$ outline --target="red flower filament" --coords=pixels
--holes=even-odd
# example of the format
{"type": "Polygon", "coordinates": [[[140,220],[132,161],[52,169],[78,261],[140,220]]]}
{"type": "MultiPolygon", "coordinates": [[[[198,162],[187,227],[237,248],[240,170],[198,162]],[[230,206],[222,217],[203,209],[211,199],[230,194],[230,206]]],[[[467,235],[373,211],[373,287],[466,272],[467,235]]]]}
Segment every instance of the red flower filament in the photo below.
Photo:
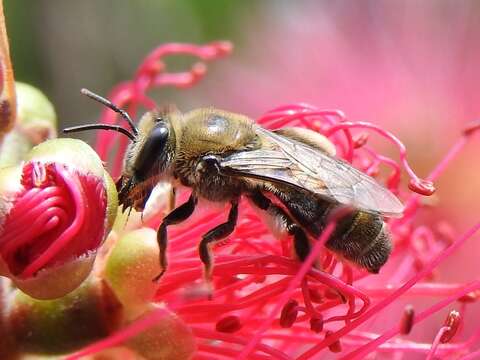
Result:
{"type": "Polygon", "coordinates": [[[106,195],[103,183],[103,179],[88,175],[81,174],[63,164],[53,163],[45,163],[32,161],[24,164],[21,182],[23,190],[17,194],[11,212],[7,215],[0,240],[0,253],[12,273],[17,276],[27,278],[34,276],[38,271],[79,257],[97,249],[103,239],[105,228],[105,222],[97,219],[105,219],[106,203],[106,195]]]}

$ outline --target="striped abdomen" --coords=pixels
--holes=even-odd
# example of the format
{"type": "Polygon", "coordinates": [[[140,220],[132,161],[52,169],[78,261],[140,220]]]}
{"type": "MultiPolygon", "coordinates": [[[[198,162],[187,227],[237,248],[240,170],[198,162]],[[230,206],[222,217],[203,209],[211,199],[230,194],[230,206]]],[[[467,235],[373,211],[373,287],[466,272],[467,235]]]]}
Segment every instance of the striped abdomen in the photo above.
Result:
{"type": "MultiPolygon", "coordinates": [[[[380,269],[387,261],[392,248],[389,234],[382,217],[378,214],[356,210],[346,216],[339,221],[333,234],[326,244],[328,248],[373,273],[378,273],[380,269]]],[[[330,214],[338,205],[319,198],[309,192],[290,188],[286,189],[278,188],[273,193],[278,197],[299,224],[314,237],[318,237],[326,226],[330,214]]]]}

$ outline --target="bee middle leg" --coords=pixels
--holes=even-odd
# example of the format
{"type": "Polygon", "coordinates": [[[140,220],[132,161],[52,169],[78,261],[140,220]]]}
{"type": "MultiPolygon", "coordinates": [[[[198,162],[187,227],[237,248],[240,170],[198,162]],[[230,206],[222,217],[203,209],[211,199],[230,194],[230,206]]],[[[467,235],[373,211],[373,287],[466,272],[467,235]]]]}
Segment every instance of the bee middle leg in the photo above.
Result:
{"type": "Polygon", "coordinates": [[[152,281],[158,281],[162,277],[166,270],[167,266],[166,247],[167,249],[167,226],[177,224],[185,220],[190,217],[194,210],[197,203],[197,199],[195,195],[191,194],[187,202],[184,203],[170,212],[163,220],[158,230],[157,235],[157,240],[159,248],[159,260],[161,268],[160,274],[155,277],[152,281]]]}
{"type": "Polygon", "coordinates": [[[252,200],[253,204],[262,210],[266,211],[275,217],[279,217],[285,225],[287,231],[293,238],[294,251],[300,261],[304,261],[309,254],[311,249],[311,246],[308,238],[304,230],[280,207],[272,203],[271,200],[264,195],[259,191],[257,191],[248,196],[252,200]]]}
{"type": "Polygon", "coordinates": [[[199,245],[199,253],[201,260],[204,264],[205,278],[208,284],[211,282],[212,275],[213,263],[211,251],[211,246],[220,240],[230,235],[233,231],[236,225],[238,216],[238,200],[231,201],[231,208],[226,222],[219,225],[209,231],[203,236],[201,241],[199,245]]]}

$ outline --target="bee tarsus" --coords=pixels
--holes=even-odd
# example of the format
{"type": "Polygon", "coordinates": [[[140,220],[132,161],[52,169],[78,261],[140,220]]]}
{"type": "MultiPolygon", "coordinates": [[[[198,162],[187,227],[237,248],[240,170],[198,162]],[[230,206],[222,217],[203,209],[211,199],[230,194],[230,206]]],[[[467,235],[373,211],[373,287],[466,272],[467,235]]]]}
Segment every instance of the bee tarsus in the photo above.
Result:
{"type": "Polygon", "coordinates": [[[212,229],[203,235],[202,239],[199,245],[199,252],[200,258],[204,265],[204,275],[207,283],[211,283],[212,275],[213,262],[213,258],[211,252],[211,247],[217,242],[225,238],[231,234],[234,230],[237,222],[238,216],[238,200],[233,200],[231,203],[231,208],[228,216],[228,220],[212,229]]]}
{"type": "Polygon", "coordinates": [[[157,240],[159,248],[159,261],[161,269],[161,273],[154,278],[153,281],[158,281],[162,276],[167,269],[168,263],[166,253],[168,239],[167,226],[177,224],[184,221],[189,218],[192,214],[194,210],[197,203],[197,199],[192,193],[186,203],[184,203],[173,210],[164,218],[157,232],[157,240]]]}

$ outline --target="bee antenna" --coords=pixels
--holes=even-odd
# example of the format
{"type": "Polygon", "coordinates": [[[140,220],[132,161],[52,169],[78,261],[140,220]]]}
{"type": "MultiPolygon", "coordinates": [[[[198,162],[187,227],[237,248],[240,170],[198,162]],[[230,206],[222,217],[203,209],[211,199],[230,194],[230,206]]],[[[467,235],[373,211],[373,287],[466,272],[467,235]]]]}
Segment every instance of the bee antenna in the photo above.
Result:
{"type": "Polygon", "coordinates": [[[126,136],[131,140],[133,141],[135,140],[135,136],[127,130],[124,128],[118,125],[104,124],[85,124],[87,125],[83,125],[71,127],[63,129],[63,133],[67,133],[78,132],[88,130],[98,130],[96,129],[105,130],[111,130],[116,131],[126,136]]]}
{"type": "Polygon", "coordinates": [[[87,96],[96,101],[106,106],[112,110],[120,114],[128,123],[134,135],[138,135],[138,130],[134,123],[128,114],[125,110],[119,108],[110,101],[107,99],[85,88],[82,88],[81,91],[82,94],[87,96]]]}

